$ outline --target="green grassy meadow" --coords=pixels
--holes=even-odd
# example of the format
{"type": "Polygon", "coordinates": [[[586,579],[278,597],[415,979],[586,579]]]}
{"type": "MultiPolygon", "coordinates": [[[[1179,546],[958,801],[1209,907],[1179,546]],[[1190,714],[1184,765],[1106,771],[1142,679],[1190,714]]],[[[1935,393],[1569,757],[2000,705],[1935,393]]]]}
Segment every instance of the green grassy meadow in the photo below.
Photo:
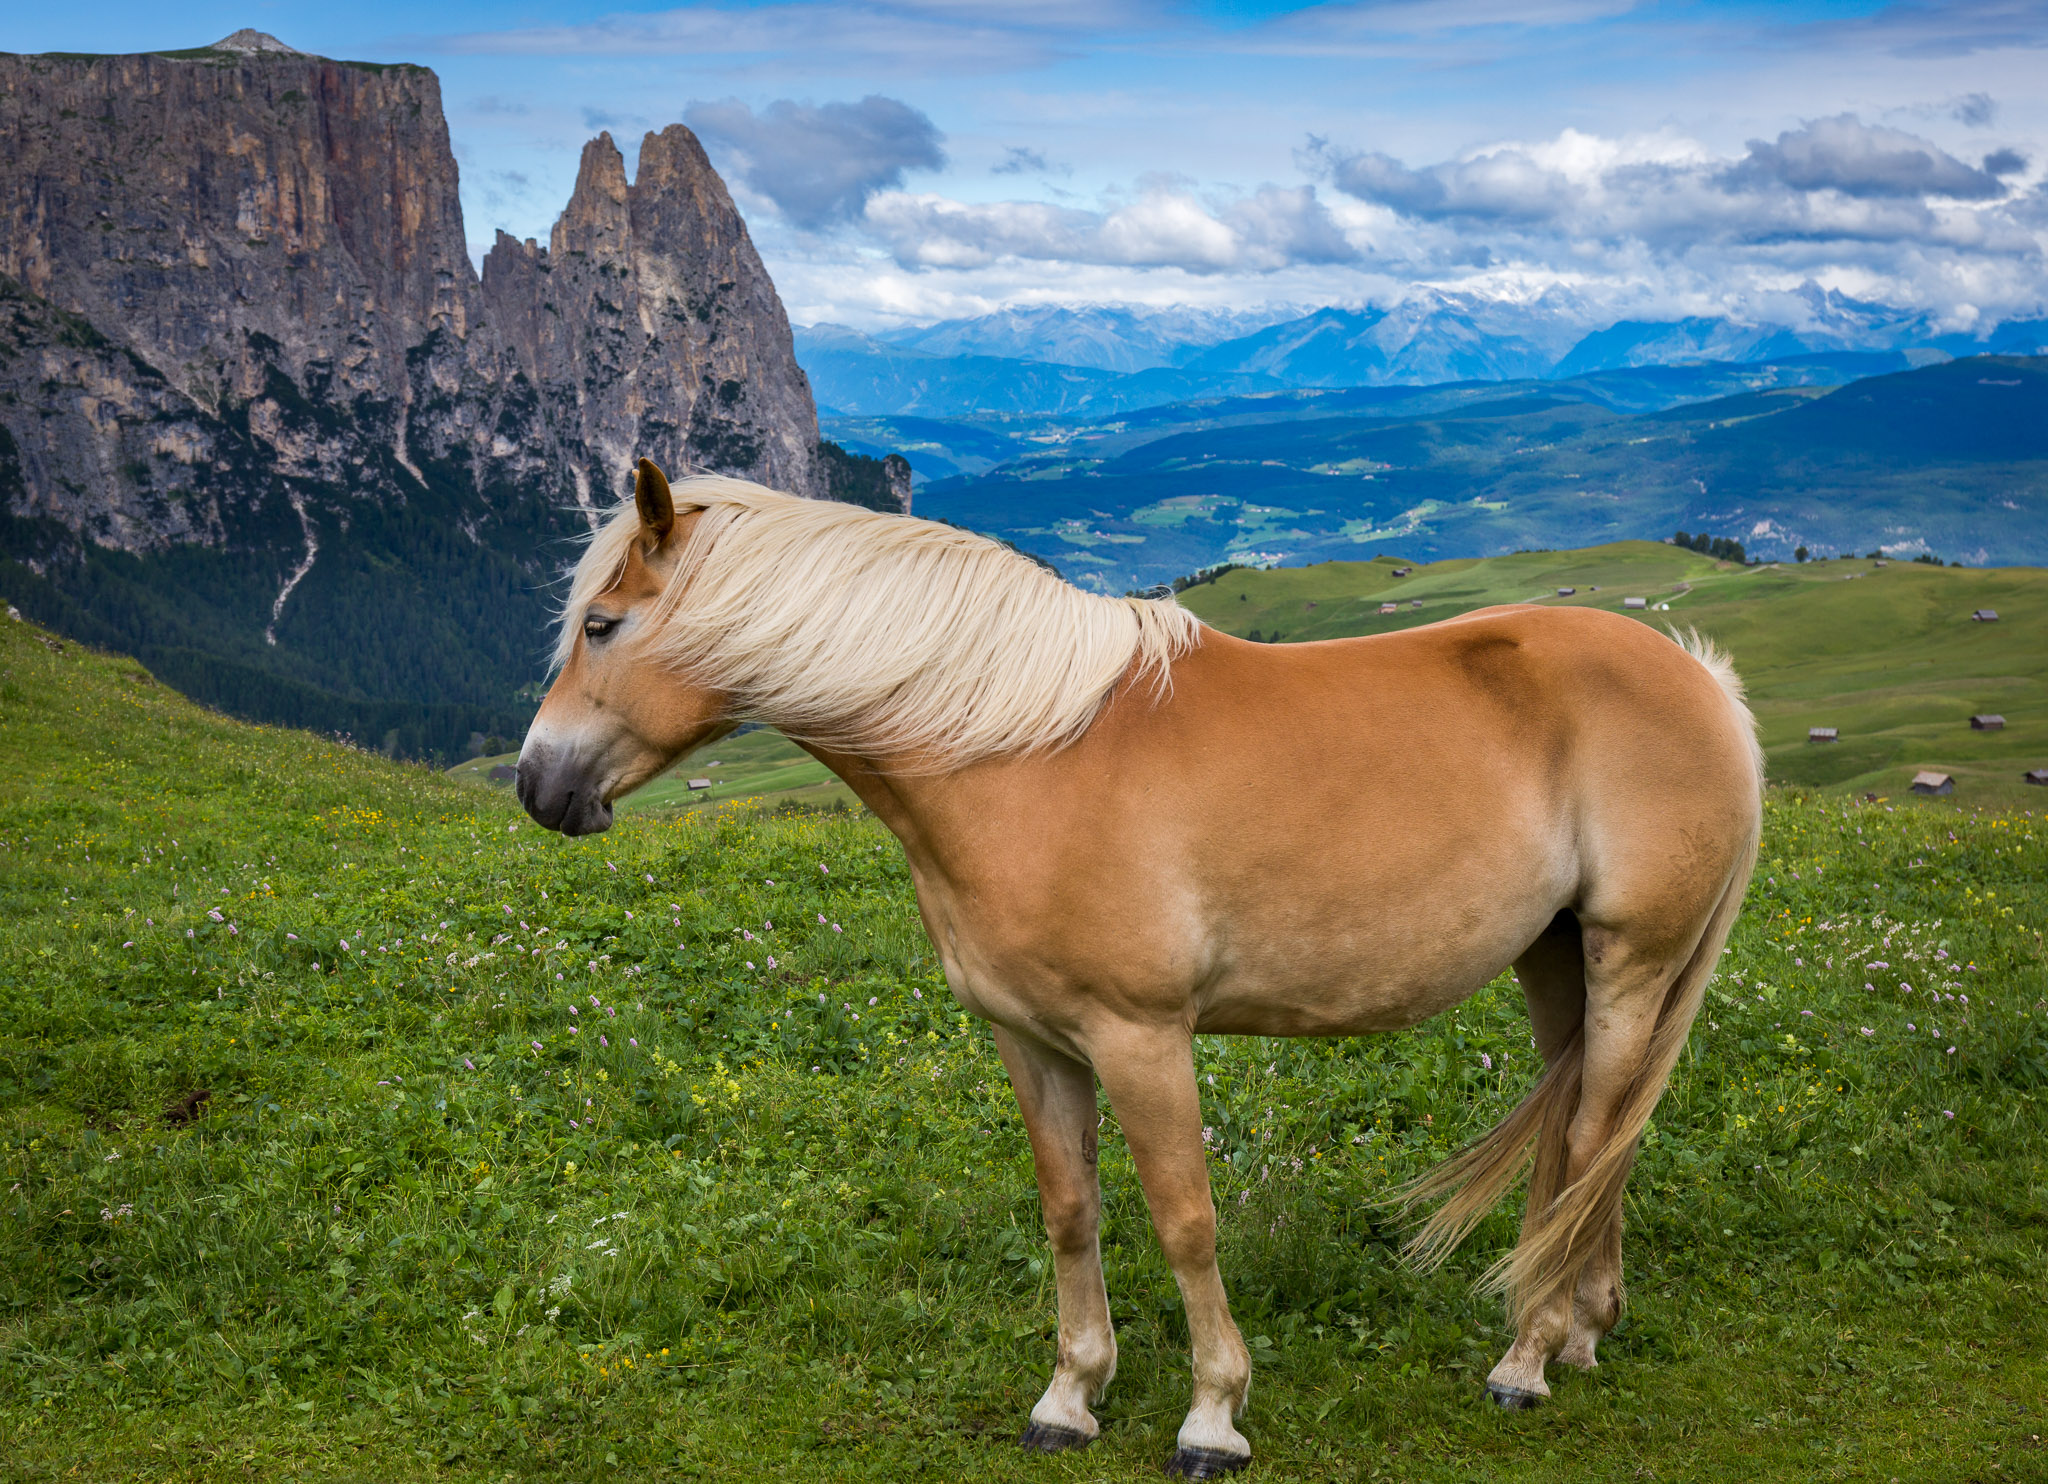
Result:
{"type": "MultiPolygon", "coordinates": [[[[543,834],[497,791],[299,734],[227,721],[166,691],[133,662],[0,622],[0,1473],[9,1480],[1154,1479],[1187,1403],[1186,1329],[1112,1118],[1104,1125],[1105,1255],[1122,1357],[1093,1448],[1047,1459],[1011,1446],[1053,1360],[1052,1291],[1024,1136],[990,1039],[944,993],[895,843],[865,815],[649,807],[580,842],[543,834]]],[[[1468,1286],[1515,1230],[1504,1208],[1441,1273],[1404,1267],[1383,1198],[1502,1114],[1532,1082],[1537,1061],[1509,979],[1412,1034],[1331,1042],[1201,1040],[1225,1277],[1256,1362],[1247,1432],[1260,1480],[2002,1480],[2048,1476],[2048,1126],[2048,895],[2039,807],[1774,790],[1758,882],[1630,1187],[1627,1314],[1593,1375],[1559,1375],[1550,1406],[1509,1416],[1484,1403],[1479,1381],[1508,1340],[1499,1309],[1468,1286]]],[[[1307,599],[1276,591],[1257,621],[1294,632],[1307,599]]],[[[1450,598],[1457,573],[1428,568],[1400,589],[1450,598]]],[[[1978,579],[1895,569],[1843,585],[1978,579]]],[[[1232,577],[1190,601],[1241,603],[1232,577]]],[[[1952,642],[2004,642],[2019,623],[1952,642]]]]}
{"type": "Polygon", "coordinates": [[[1232,633],[1291,642],[1382,632],[1432,622],[1490,604],[1518,602],[1591,606],[1624,612],[1624,599],[1641,596],[1650,606],[1632,615],[1661,627],[1697,628],[1729,649],[1748,687],[1775,781],[1805,785],[1830,796],[1870,793],[1904,798],[1914,772],[1930,768],[1955,775],[1958,803],[2036,810],[2048,805],[2048,789],[2023,784],[2023,773],[2048,764],[2048,569],[1962,568],[1850,559],[1743,567],[1662,543],[1625,542],[1583,549],[1417,565],[1391,558],[1260,571],[1238,570],[1185,592],[1181,601],[1209,623],[1232,633]],[[1972,731],[1968,719],[1979,712],[2004,715],[2003,731],[1972,731]],[[1808,743],[1809,728],[1831,726],[1840,732],[1835,744],[1808,743]],[[1996,623],[1972,622],[1978,608],[1997,611],[1996,623]]]}

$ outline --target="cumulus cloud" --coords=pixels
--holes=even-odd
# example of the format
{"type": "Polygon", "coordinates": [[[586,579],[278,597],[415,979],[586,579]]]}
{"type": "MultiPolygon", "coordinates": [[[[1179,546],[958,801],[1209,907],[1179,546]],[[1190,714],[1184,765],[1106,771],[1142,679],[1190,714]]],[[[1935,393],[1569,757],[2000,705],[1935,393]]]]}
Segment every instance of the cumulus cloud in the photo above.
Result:
{"type": "Polygon", "coordinates": [[[980,268],[1003,260],[1048,261],[1143,268],[1175,268],[1202,275],[1231,271],[1269,272],[1294,265],[1349,263],[1360,256],[1311,187],[1263,186],[1253,193],[1212,205],[1177,184],[1154,183],[1132,200],[1103,212],[1037,202],[965,203],[934,195],[895,192],[878,195],[869,203],[863,223],[905,268],[980,268]]]}
{"type": "Polygon", "coordinates": [[[1500,244],[1549,237],[1608,246],[1633,242],[1658,250],[1682,251],[1699,245],[1847,241],[2020,247],[2002,178],[2023,172],[2027,162],[2015,152],[2001,151],[1975,168],[1919,137],[1843,115],[1752,142],[1739,160],[1717,158],[1683,140],[1608,141],[1570,131],[1542,145],[1504,145],[1415,169],[1380,152],[1347,152],[1315,138],[1300,155],[1304,166],[1327,177],[1339,191],[1412,222],[1441,224],[1466,237],[1483,235],[1500,244]]]}
{"type": "Polygon", "coordinates": [[[1919,137],[1887,127],[1866,125],[1853,115],[1844,114],[1781,133],[1775,142],[1750,141],[1747,156],[1724,177],[1733,187],[1772,182],[1803,192],[1833,190],[1850,196],[1911,198],[1938,196],[1966,200],[1984,200],[2004,195],[2004,187],[1988,172],[1973,168],[1919,137]]]}
{"type": "Polygon", "coordinates": [[[855,103],[800,104],[789,100],[777,100],[757,113],[739,100],[691,103],[684,112],[685,122],[724,154],[739,177],[752,190],[772,201],[791,223],[811,231],[857,218],[875,193],[901,187],[906,170],[944,168],[943,135],[924,113],[898,100],[872,94],[855,103]]]}

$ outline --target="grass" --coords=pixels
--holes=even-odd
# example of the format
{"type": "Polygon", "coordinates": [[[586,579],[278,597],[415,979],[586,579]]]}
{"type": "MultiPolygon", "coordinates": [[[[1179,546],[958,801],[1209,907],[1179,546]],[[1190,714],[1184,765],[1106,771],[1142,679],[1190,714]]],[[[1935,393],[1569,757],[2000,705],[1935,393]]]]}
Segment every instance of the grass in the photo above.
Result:
{"type": "MultiPolygon", "coordinates": [[[[893,842],[866,816],[647,809],[582,842],[543,835],[502,794],[305,736],[224,721],[155,685],[135,665],[0,622],[0,1473],[11,1479],[1154,1479],[1186,1404],[1185,1324],[1112,1120],[1104,1124],[1105,1252],[1123,1357],[1094,1448],[1048,1460],[1009,1446],[1052,1361],[1052,1295],[1023,1133],[988,1037],[945,997],[893,842]]],[[[1403,1267],[1379,1199],[1501,1115],[1535,1072],[1519,994],[1506,978],[1413,1034],[1325,1043],[1201,1040],[1226,1281],[1257,1360],[1247,1431],[1261,1480],[2018,1479],[2043,1477],[2048,1054],[2042,820],[1921,799],[1897,808],[1792,792],[1772,796],[1759,881],[1631,1185],[1628,1313],[1592,1376],[1560,1376],[1550,1407],[1510,1417],[1485,1406],[1478,1381],[1507,1341],[1500,1313],[1467,1285],[1514,1231],[1505,1209],[1439,1274],[1403,1267]]]]}
{"type": "MultiPolygon", "coordinates": [[[[734,804],[755,807],[817,809],[852,808],[859,802],[853,792],[822,764],[773,729],[760,729],[704,746],[619,803],[620,813],[697,809],[734,804]],[[695,791],[688,786],[691,778],[709,778],[710,788],[695,791]]],[[[490,779],[491,768],[516,764],[517,753],[473,759],[449,769],[449,776],[463,782],[493,786],[510,795],[510,781],[490,779]]]]}
{"type": "Polygon", "coordinates": [[[1624,599],[1642,596],[1651,606],[1633,615],[1660,626],[1696,627],[1729,648],[1749,689],[1775,781],[1807,785],[1826,795],[1906,796],[1914,772],[1930,768],[1955,775],[1959,801],[2008,808],[2048,807],[2048,789],[2025,785],[2021,775],[2048,762],[2048,569],[1958,568],[1852,559],[1743,568],[1661,543],[1624,542],[1583,549],[1415,565],[1391,559],[1231,573],[1182,595],[1186,606],[1227,632],[1290,642],[1381,632],[1432,622],[1488,604],[1531,601],[1624,611],[1624,599]],[[2003,731],[1972,731],[1968,719],[1979,712],[2004,715],[2003,731]],[[1831,726],[1840,732],[1836,744],[1809,744],[1808,729],[1831,726]],[[1996,624],[1971,621],[1980,607],[2000,613],[1996,624]],[[1388,600],[1401,605],[1393,615],[1379,612],[1388,600]],[[1412,566],[1410,577],[1393,577],[1396,566],[1412,566]]]}

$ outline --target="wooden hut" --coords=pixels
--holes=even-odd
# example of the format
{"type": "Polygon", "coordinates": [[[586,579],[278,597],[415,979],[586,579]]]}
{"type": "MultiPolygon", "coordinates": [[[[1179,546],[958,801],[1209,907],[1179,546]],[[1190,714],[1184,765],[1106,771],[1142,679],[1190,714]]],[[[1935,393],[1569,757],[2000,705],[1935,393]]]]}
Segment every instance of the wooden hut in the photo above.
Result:
{"type": "Polygon", "coordinates": [[[1813,727],[1809,729],[1808,738],[1809,743],[1834,743],[1838,741],[1838,729],[1833,727],[1813,727]]]}
{"type": "Polygon", "coordinates": [[[1998,622],[1999,614],[1993,609],[1979,609],[1974,611],[1971,616],[1973,621],[1982,622],[1998,622]]]}
{"type": "Polygon", "coordinates": [[[694,778],[687,781],[688,788],[692,791],[708,790],[712,785],[712,781],[708,778],[694,778]]]}
{"type": "Polygon", "coordinates": [[[2038,768],[2029,771],[2023,775],[2023,782],[2032,785],[2048,786],[2048,768],[2038,768]]]}
{"type": "Polygon", "coordinates": [[[1628,597],[1623,600],[1625,609],[1632,610],[1643,610],[1647,608],[1647,599],[1643,597],[1628,597]]]}
{"type": "Polygon", "coordinates": [[[1408,567],[1397,567],[1392,570],[1392,576],[1396,578],[1404,578],[1410,574],[1412,569],[1408,567]]]}
{"type": "Polygon", "coordinates": [[[1382,615],[1396,613],[1399,607],[1398,603],[1391,601],[1386,601],[1381,604],[1379,610],[1382,615]]]}
{"type": "Polygon", "coordinates": [[[1560,587],[1556,589],[1556,595],[1560,597],[1565,597],[1574,595],[1577,590],[1573,587],[1560,587]]]}
{"type": "Polygon", "coordinates": [[[1925,795],[1951,795],[1954,791],[1954,780],[1951,774],[1933,771],[1923,771],[1915,774],[1910,786],[1913,793],[1925,795]]]}
{"type": "Polygon", "coordinates": [[[1992,714],[1977,714],[1970,717],[1970,727],[1974,730],[1984,731],[2003,730],[2006,724],[2002,715],[1992,714]]]}

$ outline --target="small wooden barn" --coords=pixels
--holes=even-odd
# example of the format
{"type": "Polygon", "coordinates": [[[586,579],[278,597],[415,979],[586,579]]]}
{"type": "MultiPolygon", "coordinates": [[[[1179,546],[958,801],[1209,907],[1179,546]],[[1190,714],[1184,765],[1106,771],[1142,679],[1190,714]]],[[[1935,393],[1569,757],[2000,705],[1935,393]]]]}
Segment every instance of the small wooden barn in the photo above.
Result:
{"type": "Polygon", "coordinates": [[[1423,600],[1419,599],[1414,599],[1410,601],[1410,607],[1417,610],[1423,606],[1423,600]]]}
{"type": "Polygon", "coordinates": [[[1973,621],[1982,622],[1998,622],[1999,614],[1993,609],[1979,609],[1974,611],[1971,616],[1973,621]]]}
{"type": "Polygon", "coordinates": [[[694,778],[687,780],[687,787],[693,791],[708,790],[711,786],[713,781],[708,778],[694,778]]]}
{"type": "Polygon", "coordinates": [[[1391,601],[1386,601],[1381,604],[1379,610],[1381,614],[1391,614],[1397,612],[1399,607],[1398,603],[1391,601]]]}
{"type": "Polygon", "coordinates": [[[2006,724],[2002,715],[1992,714],[1977,714],[1970,717],[1970,727],[1974,730],[1984,731],[2003,730],[2006,724]]]}
{"type": "Polygon", "coordinates": [[[2023,781],[2031,785],[2048,786],[2048,768],[2038,768],[2029,771],[2023,775],[2023,781]]]}
{"type": "Polygon", "coordinates": [[[1949,795],[1954,793],[1954,780],[1951,774],[1933,771],[1923,771],[1915,774],[1911,784],[1911,791],[1917,794],[1930,795],[1949,795]]]}
{"type": "Polygon", "coordinates": [[[1403,578],[1411,574],[1412,569],[1408,567],[1397,567],[1392,570],[1392,576],[1396,578],[1403,578]]]}
{"type": "Polygon", "coordinates": [[[1647,599],[1643,597],[1628,597],[1623,600],[1625,609],[1634,610],[1643,610],[1647,608],[1647,599]]]}
{"type": "Polygon", "coordinates": [[[1813,727],[1809,729],[1808,738],[1809,743],[1834,743],[1838,741],[1838,729],[1833,727],[1813,727]]]}

